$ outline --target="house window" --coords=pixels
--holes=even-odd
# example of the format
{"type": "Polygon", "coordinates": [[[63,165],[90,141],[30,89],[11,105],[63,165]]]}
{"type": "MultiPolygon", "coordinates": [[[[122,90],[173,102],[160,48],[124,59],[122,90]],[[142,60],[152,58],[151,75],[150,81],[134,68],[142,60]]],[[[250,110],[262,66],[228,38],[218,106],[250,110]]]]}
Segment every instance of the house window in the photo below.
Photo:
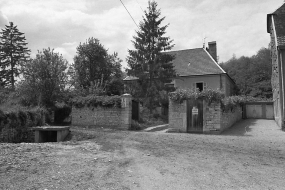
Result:
{"type": "Polygon", "coordinates": [[[200,92],[203,91],[203,83],[196,83],[196,89],[199,89],[200,92]]]}
{"type": "Polygon", "coordinates": [[[199,90],[200,92],[206,89],[207,87],[207,83],[203,82],[196,82],[198,83],[193,83],[193,86],[194,90],[199,90]]]}

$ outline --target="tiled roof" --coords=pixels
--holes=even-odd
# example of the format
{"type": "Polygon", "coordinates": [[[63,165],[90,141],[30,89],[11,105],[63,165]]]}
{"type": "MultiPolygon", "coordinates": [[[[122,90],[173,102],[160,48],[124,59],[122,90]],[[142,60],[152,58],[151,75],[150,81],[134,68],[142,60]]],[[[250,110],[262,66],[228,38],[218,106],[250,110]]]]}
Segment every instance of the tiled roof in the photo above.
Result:
{"type": "Polygon", "coordinates": [[[225,73],[223,69],[217,64],[206,50],[202,48],[199,48],[195,49],[188,49],[184,50],[167,52],[167,54],[170,54],[175,55],[175,59],[172,61],[177,74],[181,76],[197,75],[218,74],[225,73]]]}
{"type": "MultiPolygon", "coordinates": [[[[216,62],[207,51],[203,48],[199,48],[195,49],[190,49],[175,51],[165,52],[166,54],[170,54],[175,56],[175,58],[172,62],[177,75],[182,76],[199,75],[220,74],[225,73],[225,72],[216,62]]],[[[139,78],[131,76],[127,76],[124,80],[125,81],[129,81],[136,80],[139,78]]]]}
{"type": "Polygon", "coordinates": [[[270,15],[273,15],[275,27],[277,38],[278,47],[279,46],[285,45],[285,3],[274,12],[270,15]]]}

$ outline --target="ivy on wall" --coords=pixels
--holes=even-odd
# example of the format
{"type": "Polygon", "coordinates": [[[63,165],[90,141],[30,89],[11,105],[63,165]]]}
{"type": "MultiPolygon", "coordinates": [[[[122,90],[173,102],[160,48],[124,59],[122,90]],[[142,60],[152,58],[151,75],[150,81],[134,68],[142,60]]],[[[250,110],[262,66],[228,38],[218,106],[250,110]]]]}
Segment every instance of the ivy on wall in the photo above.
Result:
{"type": "Polygon", "coordinates": [[[76,107],[77,108],[81,108],[86,106],[89,107],[116,107],[120,108],[121,106],[121,97],[119,96],[104,96],[88,95],[90,96],[83,97],[79,96],[72,99],[72,105],[76,107]]]}
{"type": "Polygon", "coordinates": [[[207,89],[204,90],[200,92],[201,91],[195,91],[191,89],[178,89],[174,92],[169,93],[169,98],[175,102],[177,102],[181,103],[185,100],[190,99],[201,99],[205,100],[210,103],[214,102],[218,102],[222,99],[224,98],[224,93],[219,90],[207,89]]]}
{"type": "Polygon", "coordinates": [[[207,89],[202,91],[202,92],[189,89],[178,89],[174,92],[169,93],[169,98],[173,101],[178,103],[182,103],[184,100],[191,99],[201,99],[207,101],[209,105],[213,102],[219,102],[221,103],[221,107],[223,111],[231,110],[236,107],[238,106],[242,106],[244,104],[248,102],[254,102],[261,101],[266,102],[271,101],[273,100],[267,99],[257,98],[249,96],[233,96],[225,97],[224,93],[219,90],[207,89]]]}

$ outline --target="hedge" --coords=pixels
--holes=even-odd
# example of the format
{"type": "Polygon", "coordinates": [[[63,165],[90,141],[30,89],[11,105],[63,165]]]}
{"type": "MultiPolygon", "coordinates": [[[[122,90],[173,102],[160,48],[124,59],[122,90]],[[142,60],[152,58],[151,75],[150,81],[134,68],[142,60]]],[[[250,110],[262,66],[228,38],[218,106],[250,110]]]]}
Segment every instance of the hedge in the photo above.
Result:
{"type": "Polygon", "coordinates": [[[121,107],[121,97],[116,95],[117,96],[104,96],[88,95],[90,96],[82,97],[83,96],[76,97],[72,99],[72,105],[76,107],[77,108],[81,108],[86,106],[89,107],[98,107],[96,106],[105,107],[121,107]]]}
{"type": "Polygon", "coordinates": [[[269,99],[265,99],[242,95],[242,96],[237,95],[233,96],[225,97],[224,93],[219,90],[207,89],[202,91],[202,92],[198,91],[194,91],[190,89],[178,89],[174,92],[169,93],[169,98],[174,101],[180,103],[181,103],[185,100],[190,99],[201,99],[205,100],[210,104],[213,102],[220,102],[222,110],[226,112],[238,106],[242,106],[244,104],[248,102],[253,102],[262,101],[266,102],[269,101],[273,101],[269,99]]]}
{"type": "Polygon", "coordinates": [[[44,125],[47,117],[49,117],[48,113],[45,109],[41,108],[33,108],[35,109],[25,110],[20,110],[16,111],[4,112],[0,109],[0,142],[18,143],[23,142],[34,142],[34,132],[30,129],[31,127],[44,125]]]}

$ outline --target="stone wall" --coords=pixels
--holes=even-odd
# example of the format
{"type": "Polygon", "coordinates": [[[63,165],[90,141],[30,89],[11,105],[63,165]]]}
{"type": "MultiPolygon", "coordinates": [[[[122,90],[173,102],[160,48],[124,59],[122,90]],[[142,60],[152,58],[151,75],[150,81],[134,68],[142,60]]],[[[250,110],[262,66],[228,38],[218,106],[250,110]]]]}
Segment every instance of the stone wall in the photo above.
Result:
{"type": "Polygon", "coordinates": [[[220,130],[223,131],[228,128],[229,128],[237,122],[241,120],[242,118],[242,109],[239,105],[237,108],[236,106],[233,110],[229,110],[225,112],[220,112],[222,113],[221,116],[221,126],[220,130]]]}
{"type": "Polygon", "coordinates": [[[221,122],[221,108],[220,103],[212,103],[209,105],[205,101],[204,106],[204,112],[203,116],[204,120],[203,131],[205,133],[213,133],[220,132],[221,122]]]}
{"type": "Polygon", "coordinates": [[[173,102],[171,99],[169,102],[169,127],[182,132],[186,132],[187,130],[187,108],[186,101],[183,101],[181,104],[173,102]]]}
{"type": "Polygon", "coordinates": [[[122,107],[120,108],[116,108],[94,107],[87,107],[79,108],[73,107],[72,110],[72,125],[75,126],[108,126],[120,128],[127,129],[129,128],[131,124],[132,104],[132,99],[130,95],[123,95],[122,98],[122,107]]]}
{"type": "Polygon", "coordinates": [[[274,33],[274,29],[272,24],[271,23],[270,29],[270,33],[271,43],[270,41],[271,51],[272,69],[272,73],[271,82],[273,94],[274,112],[275,121],[276,121],[279,126],[282,126],[281,107],[280,87],[279,84],[280,80],[278,64],[278,53],[276,41],[276,37],[274,33]]]}
{"type": "MultiPolygon", "coordinates": [[[[226,129],[230,127],[237,122],[242,119],[242,109],[240,106],[235,108],[235,109],[227,111],[223,111],[221,108],[221,104],[219,103],[211,103],[210,105],[206,102],[204,100],[203,111],[203,133],[208,134],[219,134],[226,129]]],[[[187,132],[187,105],[186,101],[184,101],[180,104],[172,101],[173,100],[170,100],[169,109],[169,127],[182,132],[187,132]]]]}

